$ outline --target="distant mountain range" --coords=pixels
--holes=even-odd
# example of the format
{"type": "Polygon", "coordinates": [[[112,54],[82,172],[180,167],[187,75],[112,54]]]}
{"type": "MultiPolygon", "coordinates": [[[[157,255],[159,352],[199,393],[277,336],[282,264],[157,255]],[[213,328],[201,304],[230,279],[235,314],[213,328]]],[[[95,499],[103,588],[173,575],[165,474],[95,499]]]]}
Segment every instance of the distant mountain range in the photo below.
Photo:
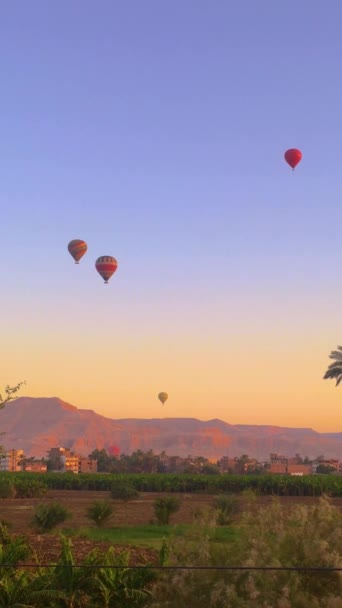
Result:
{"type": "Polygon", "coordinates": [[[296,453],[313,458],[320,454],[324,454],[326,458],[342,458],[342,433],[320,433],[308,428],[292,428],[262,425],[232,425],[217,419],[203,421],[193,418],[130,419],[110,419],[96,413],[92,410],[79,409],[57,398],[39,398],[21,397],[9,404],[0,413],[0,430],[6,433],[0,440],[7,449],[23,449],[27,456],[43,457],[51,447],[59,446],[68,447],[78,454],[87,455],[96,448],[100,449],[115,446],[123,453],[129,454],[138,449],[145,451],[152,449],[157,453],[164,451],[169,455],[189,456],[203,456],[209,458],[219,458],[226,455],[231,457],[245,454],[267,461],[271,452],[277,452],[289,457],[296,453]]]}

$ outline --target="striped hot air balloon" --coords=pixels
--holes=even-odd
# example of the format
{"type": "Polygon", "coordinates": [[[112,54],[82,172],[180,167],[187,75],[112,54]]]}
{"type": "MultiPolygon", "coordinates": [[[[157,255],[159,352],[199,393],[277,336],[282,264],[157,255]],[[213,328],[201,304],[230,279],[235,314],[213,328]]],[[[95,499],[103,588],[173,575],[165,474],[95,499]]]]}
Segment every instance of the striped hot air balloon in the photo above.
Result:
{"type": "Polygon", "coordinates": [[[68,250],[71,255],[74,259],[76,264],[78,264],[80,259],[81,259],[86,252],[87,250],[87,245],[85,241],[83,240],[77,239],[73,239],[75,240],[70,241],[68,245],[68,250]]]}
{"type": "Polygon", "coordinates": [[[95,266],[97,271],[104,280],[105,284],[107,284],[109,280],[116,270],[118,265],[117,261],[114,257],[110,256],[100,256],[96,261],[95,266]]]}

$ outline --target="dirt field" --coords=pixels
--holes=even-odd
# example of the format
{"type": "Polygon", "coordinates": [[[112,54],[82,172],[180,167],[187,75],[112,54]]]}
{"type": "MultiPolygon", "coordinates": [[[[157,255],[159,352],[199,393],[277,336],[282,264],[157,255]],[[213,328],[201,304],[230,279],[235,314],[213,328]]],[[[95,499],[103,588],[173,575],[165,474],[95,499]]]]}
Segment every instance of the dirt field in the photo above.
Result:
{"type": "MultiPolygon", "coordinates": [[[[153,504],[157,498],[166,494],[150,493],[142,493],[138,499],[125,504],[119,500],[112,500],[109,492],[92,491],[50,490],[43,499],[0,499],[0,518],[11,524],[11,532],[27,533],[29,529],[35,506],[43,502],[58,501],[71,511],[73,517],[63,524],[63,528],[76,528],[87,527],[91,525],[86,515],[87,508],[96,500],[110,500],[114,508],[114,514],[111,520],[111,526],[130,525],[142,525],[152,523],[154,517],[153,504]]],[[[182,503],[180,510],[172,518],[172,523],[192,523],[195,509],[212,505],[213,501],[213,496],[193,494],[181,495],[182,503]]]]}
{"type": "MultiPolygon", "coordinates": [[[[118,500],[111,500],[110,492],[80,491],[49,491],[44,499],[0,499],[0,519],[9,523],[11,532],[26,534],[42,560],[54,561],[58,555],[60,545],[57,537],[35,535],[30,525],[35,506],[43,502],[58,501],[71,511],[72,517],[63,524],[63,528],[77,529],[92,526],[86,516],[86,508],[96,500],[107,499],[111,501],[115,511],[110,523],[111,526],[133,525],[142,525],[152,523],[154,518],[153,505],[155,498],[166,495],[155,493],[142,493],[138,499],[124,504],[118,500]]],[[[196,510],[208,507],[213,504],[214,497],[209,495],[189,494],[181,495],[182,502],[180,510],[172,516],[171,523],[193,523],[196,510]]],[[[78,562],[94,547],[105,549],[111,545],[107,542],[92,541],[74,538],[72,542],[75,548],[75,554],[78,562]]],[[[304,504],[315,504],[318,499],[313,497],[280,497],[281,503],[285,505],[304,504]]],[[[155,559],[154,552],[139,548],[132,551],[132,559],[136,563],[147,557],[155,559]]],[[[254,508],[262,508],[271,502],[272,497],[258,497],[254,508]]],[[[331,503],[342,509],[342,498],[331,499],[331,503]]],[[[118,551],[124,550],[123,546],[118,551]]]]}
{"type": "MultiPolygon", "coordinates": [[[[111,526],[132,525],[142,525],[152,523],[154,518],[153,505],[155,499],[166,494],[154,493],[141,493],[139,499],[125,504],[119,500],[111,500],[109,492],[91,491],[80,491],[50,490],[44,499],[0,499],[0,518],[11,524],[11,530],[15,533],[29,533],[31,521],[35,506],[43,502],[58,501],[71,511],[72,517],[63,524],[64,528],[74,528],[89,527],[90,523],[86,516],[87,507],[95,501],[106,499],[110,500],[114,508],[114,514],[111,520],[111,526]]],[[[180,510],[172,518],[172,523],[192,523],[197,509],[206,508],[213,504],[214,497],[210,495],[188,494],[180,494],[182,501],[180,510]]],[[[315,504],[318,499],[313,497],[280,497],[281,503],[285,505],[302,504],[315,504]]],[[[257,498],[256,504],[257,508],[262,508],[271,502],[271,497],[266,496],[257,498]]],[[[330,502],[342,509],[342,498],[333,498],[330,502]]]]}

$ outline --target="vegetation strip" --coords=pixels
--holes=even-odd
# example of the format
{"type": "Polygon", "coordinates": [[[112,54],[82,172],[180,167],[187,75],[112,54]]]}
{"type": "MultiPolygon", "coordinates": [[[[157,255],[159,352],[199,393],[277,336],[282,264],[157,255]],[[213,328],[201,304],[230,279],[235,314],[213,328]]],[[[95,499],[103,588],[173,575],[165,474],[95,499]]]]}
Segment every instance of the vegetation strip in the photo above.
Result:
{"type": "Polygon", "coordinates": [[[14,485],[17,497],[36,497],[38,489],[61,490],[114,491],[116,486],[128,486],[140,492],[197,493],[207,494],[224,493],[241,493],[249,489],[259,495],[290,496],[321,496],[325,494],[334,497],[342,497],[342,476],[336,475],[308,475],[303,477],[284,475],[238,475],[226,474],[218,475],[154,473],[148,474],[104,474],[98,473],[76,475],[72,473],[35,473],[21,472],[13,473],[5,472],[0,474],[0,481],[9,480],[14,485]]]}

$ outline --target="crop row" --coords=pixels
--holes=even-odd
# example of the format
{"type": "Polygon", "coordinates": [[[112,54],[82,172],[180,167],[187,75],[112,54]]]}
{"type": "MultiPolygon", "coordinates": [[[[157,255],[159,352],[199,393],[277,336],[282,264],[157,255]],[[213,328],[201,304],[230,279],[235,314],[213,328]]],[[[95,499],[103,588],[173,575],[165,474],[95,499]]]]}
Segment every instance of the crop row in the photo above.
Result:
{"type": "Polygon", "coordinates": [[[143,492],[180,492],[213,494],[218,493],[239,493],[247,490],[251,490],[261,495],[296,496],[319,496],[325,494],[332,496],[342,496],[342,476],[336,475],[288,476],[278,475],[233,475],[229,474],[213,475],[161,474],[84,474],[76,475],[72,473],[53,473],[39,474],[23,472],[11,473],[1,472],[0,479],[11,478],[15,486],[20,486],[25,494],[25,487],[44,484],[47,489],[72,490],[88,490],[109,491],[115,483],[132,485],[137,490],[143,492]]]}

